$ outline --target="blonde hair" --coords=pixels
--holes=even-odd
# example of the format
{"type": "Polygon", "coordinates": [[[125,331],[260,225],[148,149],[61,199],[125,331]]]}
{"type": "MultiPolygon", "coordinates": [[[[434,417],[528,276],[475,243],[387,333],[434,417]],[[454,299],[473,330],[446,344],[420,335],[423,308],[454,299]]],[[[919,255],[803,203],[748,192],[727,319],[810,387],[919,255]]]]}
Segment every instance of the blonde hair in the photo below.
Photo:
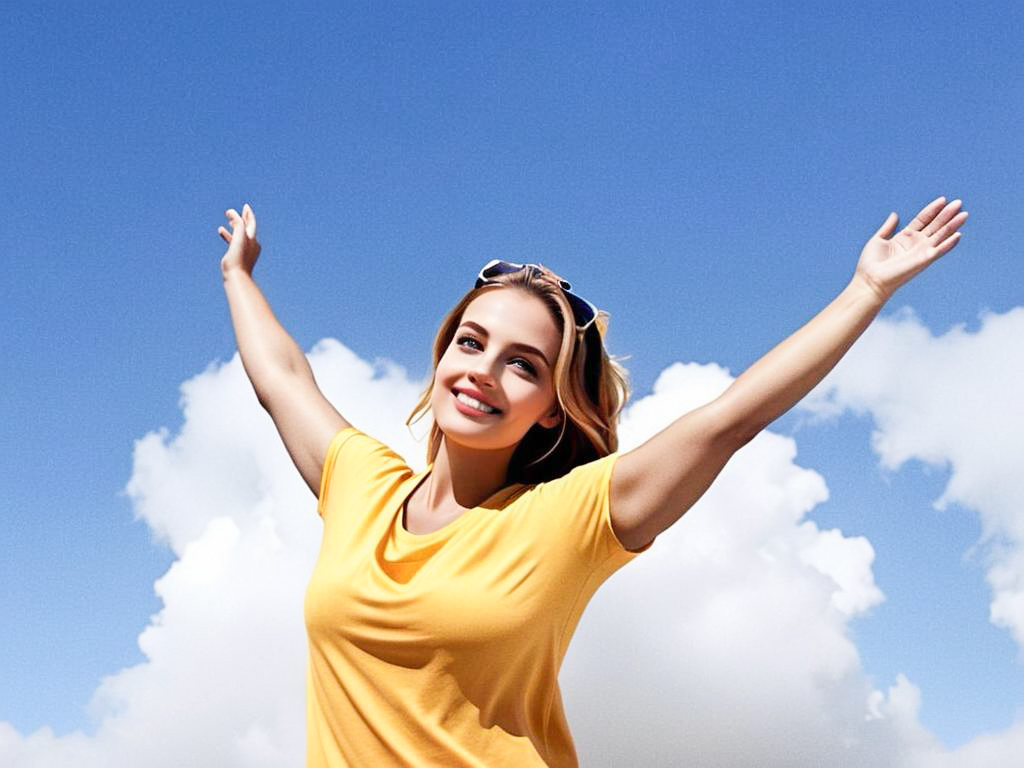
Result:
{"type": "MultiPolygon", "coordinates": [[[[562,339],[553,374],[554,385],[561,416],[560,427],[547,429],[535,424],[521,440],[510,461],[506,482],[534,484],[561,477],[575,467],[615,452],[618,448],[617,419],[629,396],[628,373],[624,367],[607,353],[603,339],[610,316],[600,310],[594,323],[583,333],[577,332],[571,308],[555,273],[543,266],[495,277],[487,283],[468,292],[444,318],[435,339],[433,350],[433,375],[424,393],[407,420],[409,426],[428,413],[439,361],[450,345],[467,306],[484,291],[514,287],[540,299],[549,310],[562,339]]],[[[427,446],[427,462],[433,462],[440,448],[442,436],[440,428],[433,423],[427,446]]]]}

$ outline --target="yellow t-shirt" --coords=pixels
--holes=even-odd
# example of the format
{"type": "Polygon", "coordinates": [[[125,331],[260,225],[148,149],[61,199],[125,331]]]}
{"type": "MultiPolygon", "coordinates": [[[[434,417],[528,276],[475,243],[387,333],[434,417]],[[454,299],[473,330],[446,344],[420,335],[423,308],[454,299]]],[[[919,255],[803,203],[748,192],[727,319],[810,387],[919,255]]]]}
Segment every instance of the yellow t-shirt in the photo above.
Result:
{"type": "Polygon", "coordinates": [[[337,433],[329,447],[321,483],[319,512],[324,522],[323,542],[304,602],[310,652],[308,695],[308,766],[472,766],[476,767],[577,766],[577,758],[564,713],[556,676],[584,607],[602,582],[638,553],[625,550],[612,531],[609,513],[610,476],[617,453],[576,468],[562,478],[532,486],[511,485],[439,530],[423,535],[410,534],[402,525],[403,504],[432,468],[415,474],[396,453],[353,427],[337,433]]]}

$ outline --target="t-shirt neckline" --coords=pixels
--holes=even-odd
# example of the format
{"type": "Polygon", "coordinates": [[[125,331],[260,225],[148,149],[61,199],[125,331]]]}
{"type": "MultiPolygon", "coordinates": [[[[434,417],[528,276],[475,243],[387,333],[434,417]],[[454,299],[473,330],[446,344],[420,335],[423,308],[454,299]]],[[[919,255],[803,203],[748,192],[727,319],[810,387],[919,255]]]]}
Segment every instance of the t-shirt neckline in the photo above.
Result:
{"type": "Polygon", "coordinates": [[[446,537],[467,519],[485,509],[504,508],[525,486],[521,483],[513,483],[497,490],[475,507],[467,508],[463,513],[440,528],[424,534],[416,534],[406,529],[405,524],[406,507],[410,498],[429,476],[433,470],[433,462],[424,469],[411,477],[409,490],[405,492],[398,507],[397,518],[393,527],[396,531],[396,536],[419,544],[426,543],[435,538],[446,537]],[[491,504],[497,499],[502,499],[496,506],[491,504]]]}

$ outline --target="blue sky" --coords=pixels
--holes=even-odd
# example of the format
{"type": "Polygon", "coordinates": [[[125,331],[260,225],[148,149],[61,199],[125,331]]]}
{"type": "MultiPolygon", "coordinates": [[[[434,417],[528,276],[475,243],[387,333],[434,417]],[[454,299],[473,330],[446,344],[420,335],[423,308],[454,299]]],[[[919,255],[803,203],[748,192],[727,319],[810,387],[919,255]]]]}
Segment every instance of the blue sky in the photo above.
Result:
{"type": "MultiPolygon", "coordinates": [[[[249,201],[257,212],[264,252],[257,275],[280,318],[304,349],[333,336],[363,359],[389,358],[420,378],[438,321],[488,259],[544,261],[612,315],[609,345],[627,360],[638,396],[674,361],[714,362],[737,374],[825,305],[849,279],[862,244],[894,209],[906,220],[939,193],[963,198],[971,216],[962,245],[896,295],[885,316],[907,305],[936,337],[960,324],[974,333],[981,312],[1004,313],[1022,304],[1020,252],[1024,58],[1019,43],[1022,9],[1006,4],[674,4],[374,4],[239,8],[36,4],[8,9],[0,29],[3,145],[0,307],[0,351],[5,361],[0,416],[0,583],[0,717],[25,735],[46,724],[59,733],[94,727],[84,709],[101,678],[144,659],[135,639],[161,606],[152,586],[176,558],[134,515],[123,489],[133,473],[133,443],[154,429],[181,427],[180,384],[235,353],[219,273],[221,212],[249,201]]],[[[850,625],[866,671],[883,688],[904,672],[924,693],[920,721],[951,748],[1008,726],[1024,703],[1020,650],[1007,630],[991,625],[979,517],[959,506],[935,510],[949,471],[915,461],[886,472],[871,449],[871,416],[851,414],[817,427],[793,413],[772,428],[797,439],[799,463],[824,475],[832,496],[809,517],[873,543],[875,580],[888,599],[850,625]]]]}

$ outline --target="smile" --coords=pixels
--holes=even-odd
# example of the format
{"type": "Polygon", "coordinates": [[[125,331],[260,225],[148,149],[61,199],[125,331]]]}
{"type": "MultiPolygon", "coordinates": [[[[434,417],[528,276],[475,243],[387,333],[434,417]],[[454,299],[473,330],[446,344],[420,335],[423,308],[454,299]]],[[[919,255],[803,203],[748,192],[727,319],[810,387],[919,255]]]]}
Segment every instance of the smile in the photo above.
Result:
{"type": "Polygon", "coordinates": [[[486,414],[492,414],[501,413],[498,409],[485,404],[474,398],[462,392],[455,392],[455,396],[458,403],[469,409],[486,414]]]}

